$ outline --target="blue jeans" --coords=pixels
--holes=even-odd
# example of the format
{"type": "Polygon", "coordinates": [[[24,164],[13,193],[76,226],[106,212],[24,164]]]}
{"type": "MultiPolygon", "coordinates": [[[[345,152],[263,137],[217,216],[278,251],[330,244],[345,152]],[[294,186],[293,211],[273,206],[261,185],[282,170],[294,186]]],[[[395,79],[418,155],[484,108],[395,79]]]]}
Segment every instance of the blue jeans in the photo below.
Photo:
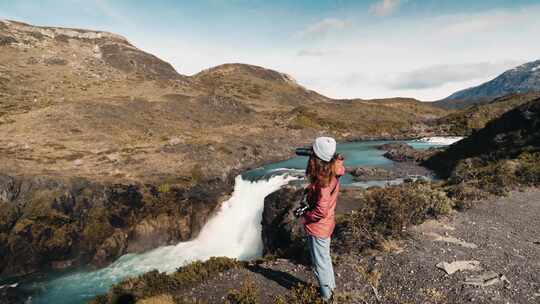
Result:
{"type": "Polygon", "coordinates": [[[307,239],[314,273],[319,283],[321,295],[324,300],[328,300],[331,298],[333,291],[336,287],[334,274],[330,252],[330,238],[321,238],[309,235],[307,239]]]}

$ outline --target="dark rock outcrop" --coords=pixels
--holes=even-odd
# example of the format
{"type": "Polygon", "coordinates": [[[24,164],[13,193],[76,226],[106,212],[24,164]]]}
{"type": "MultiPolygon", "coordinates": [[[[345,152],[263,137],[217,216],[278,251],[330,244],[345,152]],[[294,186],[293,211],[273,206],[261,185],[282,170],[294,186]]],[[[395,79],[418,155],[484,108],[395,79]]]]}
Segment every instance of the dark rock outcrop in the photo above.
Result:
{"type": "MultiPolygon", "coordinates": [[[[266,197],[265,199],[262,223],[262,236],[264,248],[264,255],[268,255],[290,259],[294,260],[301,263],[310,263],[307,245],[305,241],[305,232],[301,220],[294,217],[293,211],[299,204],[303,191],[303,185],[293,182],[266,197]]],[[[340,190],[340,194],[335,212],[337,216],[348,214],[352,211],[359,209],[362,205],[360,200],[366,190],[356,187],[345,187],[340,190]]],[[[342,246],[343,241],[332,242],[332,247],[335,249],[342,246]]],[[[339,223],[334,233],[339,234],[339,223]]]]}
{"type": "MultiPolygon", "coordinates": [[[[9,284],[5,285],[0,285],[0,304],[10,304],[25,303],[25,297],[18,292],[17,293],[17,289],[13,287],[9,284]]],[[[16,284],[12,285],[16,287],[16,284]]]]}
{"type": "Polygon", "coordinates": [[[280,257],[285,257],[302,261],[307,261],[306,244],[304,239],[305,233],[300,220],[294,217],[293,211],[299,204],[304,188],[300,185],[289,184],[281,189],[269,195],[265,199],[262,220],[262,236],[264,247],[264,255],[272,255],[280,257]]]}
{"type": "Polygon", "coordinates": [[[421,166],[414,162],[395,162],[391,166],[387,168],[369,167],[359,167],[347,168],[347,172],[350,173],[355,181],[363,182],[370,181],[377,181],[375,180],[383,181],[397,179],[401,178],[405,179],[410,177],[412,175],[431,176],[432,172],[426,168],[421,166]]]}
{"type": "Polygon", "coordinates": [[[394,179],[400,177],[396,173],[390,170],[387,170],[383,168],[371,167],[356,167],[354,168],[347,168],[347,172],[351,174],[355,180],[359,181],[378,180],[387,180],[394,179]]]}
{"type": "Polygon", "coordinates": [[[64,269],[89,263],[101,268],[125,253],[145,251],[158,246],[171,244],[190,239],[196,236],[208,218],[231,189],[231,184],[217,181],[206,181],[203,186],[196,186],[191,188],[157,187],[150,185],[101,184],[80,178],[27,177],[0,175],[0,272],[1,276],[13,276],[53,269],[64,269]]]}
{"type": "Polygon", "coordinates": [[[450,175],[460,161],[470,158],[479,158],[483,160],[490,161],[505,159],[514,159],[524,152],[536,152],[540,151],[540,97],[503,114],[500,118],[494,120],[487,124],[486,127],[474,133],[468,137],[447,148],[446,150],[436,154],[426,160],[423,164],[445,177],[450,175]]]}
{"type": "Polygon", "coordinates": [[[383,156],[387,158],[396,162],[420,162],[424,160],[435,153],[441,150],[441,148],[430,148],[426,150],[418,150],[407,144],[403,143],[392,143],[379,146],[378,149],[387,151],[383,156]]]}

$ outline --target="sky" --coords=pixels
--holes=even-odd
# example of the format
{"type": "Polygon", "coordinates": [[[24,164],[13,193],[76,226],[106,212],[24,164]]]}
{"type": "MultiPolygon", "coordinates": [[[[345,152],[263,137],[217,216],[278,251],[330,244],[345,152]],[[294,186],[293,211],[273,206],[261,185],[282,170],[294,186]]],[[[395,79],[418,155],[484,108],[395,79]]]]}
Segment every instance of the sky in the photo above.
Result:
{"type": "Polygon", "coordinates": [[[20,21],[36,25],[82,28],[108,31],[123,35],[134,45],[169,62],[182,74],[191,75],[210,67],[225,63],[248,63],[276,70],[291,75],[303,86],[333,98],[364,98],[411,97],[426,101],[439,100],[458,90],[480,84],[517,65],[540,58],[540,0],[335,0],[331,1],[303,0],[198,0],[194,1],[152,0],[0,0],[0,18],[20,21]]]}

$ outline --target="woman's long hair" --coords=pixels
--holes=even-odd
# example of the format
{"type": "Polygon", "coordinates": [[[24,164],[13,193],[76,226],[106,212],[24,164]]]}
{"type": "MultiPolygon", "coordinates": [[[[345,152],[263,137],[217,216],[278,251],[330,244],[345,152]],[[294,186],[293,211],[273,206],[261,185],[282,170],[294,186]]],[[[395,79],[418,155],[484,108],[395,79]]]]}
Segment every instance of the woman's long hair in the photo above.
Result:
{"type": "Polygon", "coordinates": [[[331,183],[332,178],[336,176],[334,166],[335,168],[335,158],[328,162],[322,160],[314,155],[310,156],[306,170],[306,175],[310,183],[317,185],[321,187],[326,187],[331,183]]]}

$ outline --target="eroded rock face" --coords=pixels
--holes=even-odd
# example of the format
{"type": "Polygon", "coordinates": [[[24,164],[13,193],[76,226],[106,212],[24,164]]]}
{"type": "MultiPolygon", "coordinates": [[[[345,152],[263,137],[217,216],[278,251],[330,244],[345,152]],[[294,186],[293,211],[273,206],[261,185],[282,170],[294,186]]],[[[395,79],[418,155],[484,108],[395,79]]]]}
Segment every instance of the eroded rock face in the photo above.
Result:
{"type": "Polygon", "coordinates": [[[151,185],[139,185],[101,184],[78,178],[57,179],[48,177],[19,177],[0,175],[0,267],[0,276],[15,276],[50,269],[64,269],[89,263],[101,268],[127,252],[140,252],[157,247],[191,239],[197,234],[222,199],[222,195],[231,190],[228,183],[207,181],[204,185],[185,189],[159,189],[151,185]]]}
{"type": "Polygon", "coordinates": [[[264,247],[264,254],[290,258],[293,259],[304,260],[308,257],[306,253],[305,233],[300,219],[294,218],[293,211],[298,205],[302,195],[303,187],[297,184],[290,184],[267,196],[265,199],[262,223],[262,236],[264,247]]]}

